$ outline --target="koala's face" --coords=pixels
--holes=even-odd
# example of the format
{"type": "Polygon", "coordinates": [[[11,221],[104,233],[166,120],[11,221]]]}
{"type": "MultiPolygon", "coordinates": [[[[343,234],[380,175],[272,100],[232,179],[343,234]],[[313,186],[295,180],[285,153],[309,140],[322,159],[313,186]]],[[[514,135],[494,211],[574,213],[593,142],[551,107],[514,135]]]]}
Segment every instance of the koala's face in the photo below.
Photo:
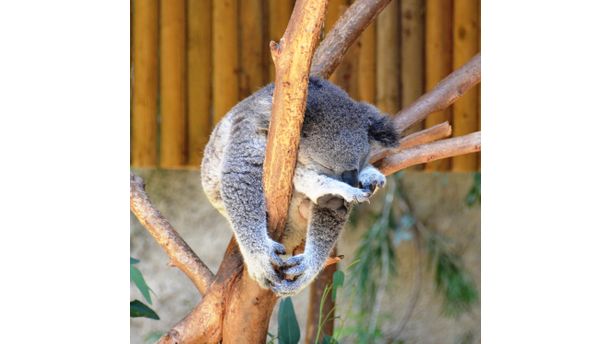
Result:
{"type": "Polygon", "coordinates": [[[365,165],[370,149],[367,123],[348,114],[343,118],[338,118],[334,121],[314,122],[309,121],[304,123],[304,128],[300,144],[300,151],[298,157],[301,163],[313,167],[322,174],[353,184],[349,179],[356,176],[365,165]]]}
{"type": "Polygon", "coordinates": [[[390,120],[371,105],[353,101],[344,91],[324,80],[311,78],[309,85],[309,91],[298,157],[299,162],[307,166],[313,166],[322,174],[344,181],[353,186],[357,183],[357,176],[360,170],[368,163],[367,159],[370,151],[371,144],[377,142],[385,146],[394,146],[398,144],[398,135],[390,120]]]}

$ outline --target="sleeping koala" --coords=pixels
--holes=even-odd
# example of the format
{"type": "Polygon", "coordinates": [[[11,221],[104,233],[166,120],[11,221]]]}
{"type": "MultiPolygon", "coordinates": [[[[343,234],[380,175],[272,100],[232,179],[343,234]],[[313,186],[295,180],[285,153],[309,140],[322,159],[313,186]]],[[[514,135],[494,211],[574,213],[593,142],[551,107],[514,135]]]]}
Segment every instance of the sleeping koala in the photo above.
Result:
{"type": "Polygon", "coordinates": [[[371,105],[354,101],[344,91],[323,79],[310,77],[307,102],[293,183],[294,187],[286,227],[280,244],[268,237],[266,211],[262,181],[263,167],[274,85],[270,84],[244,100],[231,109],[215,128],[206,147],[201,169],[202,182],[205,193],[215,208],[228,219],[236,238],[249,274],[261,287],[270,289],[281,297],[295,295],[310,283],[321,270],[343,227],[353,204],[366,201],[385,181],[385,176],[367,162],[371,145],[394,146],[398,145],[398,134],[390,121],[371,105]],[[285,260],[280,255],[296,254],[285,260]],[[304,253],[294,254],[303,246],[304,253]]]}

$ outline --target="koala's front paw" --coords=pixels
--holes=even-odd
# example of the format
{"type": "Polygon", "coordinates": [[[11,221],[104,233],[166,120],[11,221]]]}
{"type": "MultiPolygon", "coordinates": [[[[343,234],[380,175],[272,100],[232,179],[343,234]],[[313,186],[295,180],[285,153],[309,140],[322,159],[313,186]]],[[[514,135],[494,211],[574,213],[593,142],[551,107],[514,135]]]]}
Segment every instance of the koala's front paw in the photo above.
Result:
{"type": "Polygon", "coordinates": [[[359,175],[359,188],[368,190],[373,194],[378,188],[382,188],[385,184],[386,178],[382,173],[373,167],[370,167],[363,170],[359,175]]]}
{"type": "Polygon", "coordinates": [[[369,200],[371,193],[367,191],[357,188],[351,187],[350,185],[342,183],[342,187],[335,189],[330,190],[329,193],[320,197],[316,201],[317,205],[324,203],[334,197],[339,197],[343,199],[348,203],[361,203],[369,200]]]}
{"type": "Polygon", "coordinates": [[[283,259],[279,256],[286,253],[283,245],[272,240],[269,238],[264,251],[255,253],[244,257],[249,275],[264,289],[270,289],[275,285],[282,283],[282,274],[277,271],[274,267],[281,267],[284,263],[283,259]]]}
{"type": "Polygon", "coordinates": [[[310,284],[316,276],[319,270],[317,265],[309,260],[308,260],[306,255],[300,254],[290,258],[283,264],[283,271],[286,277],[280,283],[272,287],[271,290],[280,297],[285,297],[294,296],[310,284]]]}

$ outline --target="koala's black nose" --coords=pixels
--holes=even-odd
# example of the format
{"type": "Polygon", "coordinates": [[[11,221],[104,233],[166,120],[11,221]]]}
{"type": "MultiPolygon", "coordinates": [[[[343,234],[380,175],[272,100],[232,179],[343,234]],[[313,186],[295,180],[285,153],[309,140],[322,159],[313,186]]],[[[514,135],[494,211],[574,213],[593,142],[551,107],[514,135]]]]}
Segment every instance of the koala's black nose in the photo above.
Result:
{"type": "Polygon", "coordinates": [[[346,171],[341,174],[341,180],[346,183],[354,187],[358,187],[358,172],[355,168],[355,170],[346,171]]]}

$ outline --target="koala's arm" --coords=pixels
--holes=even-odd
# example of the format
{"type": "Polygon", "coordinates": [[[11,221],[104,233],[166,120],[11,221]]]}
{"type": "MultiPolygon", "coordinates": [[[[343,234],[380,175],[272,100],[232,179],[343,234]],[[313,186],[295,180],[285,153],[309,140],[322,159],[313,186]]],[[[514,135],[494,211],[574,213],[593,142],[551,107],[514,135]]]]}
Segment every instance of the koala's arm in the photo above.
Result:
{"type": "Polygon", "coordinates": [[[295,190],[305,195],[314,203],[318,204],[320,199],[325,196],[334,195],[339,196],[349,203],[356,202],[365,202],[372,193],[351,186],[346,183],[321,174],[314,170],[299,164],[298,164],[295,171],[293,183],[295,190]]]}
{"type": "Polygon", "coordinates": [[[296,278],[292,280],[283,280],[280,285],[275,286],[271,289],[279,296],[290,296],[296,294],[309,285],[322,269],[346,222],[349,214],[349,209],[342,198],[331,196],[323,196],[318,205],[313,205],[311,216],[308,229],[304,253],[289,258],[284,264],[286,276],[296,278]]]}
{"type": "Polygon", "coordinates": [[[366,165],[358,174],[359,188],[353,187],[344,182],[329,177],[321,174],[300,164],[296,168],[294,179],[294,184],[295,190],[305,195],[314,203],[318,205],[318,200],[322,197],[332,195],[339,196],[349,203],[357,202],[360,203],[366,201],[375,191],[384,186],[386,179],[382,173],[371,165],[366,165]]]}
{"type": "Polygon", "coordinates": [[[237,118],[232,122],[231,137],[226,148],[221,173],[221,197],[249,274],[255,280],[264,288],[269,288],[274,284],[280,283],[281,279],[274,270],[273,265],[280,266],[283,262],[279,255],[285,253],[283,245],[270,239],[267,232],[266,209],[262,179],[266,140],[265,136],[257,134],[255,126],[246,113],[243,119],[237,118]]]}

